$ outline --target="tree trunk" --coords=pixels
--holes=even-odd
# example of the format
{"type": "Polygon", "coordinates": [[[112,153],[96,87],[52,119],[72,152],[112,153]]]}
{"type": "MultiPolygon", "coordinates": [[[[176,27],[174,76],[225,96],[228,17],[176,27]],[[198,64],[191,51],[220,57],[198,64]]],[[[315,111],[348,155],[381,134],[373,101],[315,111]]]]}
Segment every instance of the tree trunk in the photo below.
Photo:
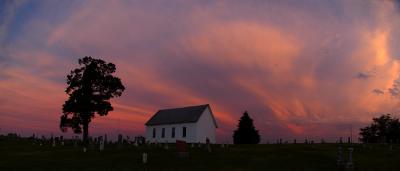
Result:
{"type": "Polygon", "coordinates": [[[86,123],[83,123],[83,143],[84,147],[87,147],[88,145],[88,122],[84,122],[86,123]]]}

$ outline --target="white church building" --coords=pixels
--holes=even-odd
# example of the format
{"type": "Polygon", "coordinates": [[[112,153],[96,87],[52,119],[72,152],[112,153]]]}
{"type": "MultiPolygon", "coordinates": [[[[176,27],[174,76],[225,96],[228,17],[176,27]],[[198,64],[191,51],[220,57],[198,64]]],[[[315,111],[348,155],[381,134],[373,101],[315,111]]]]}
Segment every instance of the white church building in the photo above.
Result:
{"type": "Polygon", "coordinates": [[[204,104],[206,105],[192,106],[179,108],[165,109],[160,110],[153,115],[146,123],[146,141],[163,143],[167,142],[170,143],[174,143],[178,140],[182,140],[188,143],[206,143],[206,139],[209,139],[210,143],[216,143],[216,137],[215,139],[217,124],[209,104],[204,104]]]}

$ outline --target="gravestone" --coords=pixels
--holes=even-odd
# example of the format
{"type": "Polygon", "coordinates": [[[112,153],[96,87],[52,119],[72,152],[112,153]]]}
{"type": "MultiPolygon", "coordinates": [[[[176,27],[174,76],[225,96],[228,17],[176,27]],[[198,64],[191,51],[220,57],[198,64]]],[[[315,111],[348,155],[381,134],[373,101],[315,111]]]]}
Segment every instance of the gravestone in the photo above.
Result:
{"type": "Polygon", "coordinates": [[[94,138],[90,136],[88,141],[89,149],[91,149],[92,150],[96,148],[96,145],[94,141],[94,138]]]}
{"type": "Polygon", "coordinates": [[[138,145],[142,145],[145,144],[145,137],[141,136],[135,136],[134,138],[134,142],[137,142],[138,145]]]}
{"type": "Polygon", "coordinates": [[[41,144],[45,143],[46,141],[46,137],[42,135],[41,140],[41,144]]]}
{"type": "Polygon", "coordinates": [[[55,147],[55,140],[53,136],[53,134],[51,134],[50,142],[52,143],[52,147],[55,147]]]}
{"type": "Polygon", "coordinates": [[[36,139],[35,134],[33,134],[31,138],[32,140],[32,144],[35,145],[36,139]]]}
{"type": "Polygon", "coordinates": [[[64,146],[64,141],[63,136],[60,136],[60,141],[62,146],[64,146]]]}
{"type": "Polygon", "coordinates": [[[342,166],[344,164],[343,155],[342,147],[338,147],[337,156],[337,164],[338,166],[342,166]]]}
{"type": "Polygon", "coordinates": [[[105,134],[104,139],[104,143],[105,143],[109,142],[107,140],[107,134],[105,134]]]}
{"type": "Polygon", "coordinates": [[[194,148],[194,143],[191,143],[191,148],[194,148]]]}
{"type": "Polygon", "coordinates": [[[213,151],[211,149],[210,141],[207,137],[206,139],[206,148],[208,152],[209,152],[213,151]]]}
{"type": "Polygon", "coordinates": [[[145,144],[146,140],[146,138],[142,136],[138,136],[138,139],[137,137],[139,145],[141,145],[145,144]]]}
{"type": "Polygon", "coordinates": [[[353,159],[352,158],[352,154],[354,149],[350,147],[349,149],[348,147],[349,152],[349,156],[348,161],[346,167],[348,169],[353,169],[354,167],[353,159]]]}
{"type": "Polygon", "coordinates": [[[101,139],[100,142],[100,151],[103,151],[104,149],[104,140],[101,139]]]}
{"type": "Polygon", "coordinates": [[[83,151],[85,154],[87,150],[86,147],[83,147],[83,151]]]}
{"type": "Polygon", "coordinates": [[[123,137],[120,133],[118,136],[118,143],[117,148],[120,149],[122,148],[123,138],[123,137]]]}
{"type": "Polygon", "coordinates": [[[177,154],[179,158],[187,158],[189,156],[187,144],[185,141],[177,140],[176,141],[176,146],[177,154]]]}
{"type": "Polygon", "coordinates": [[[136,147],[138,147],[138,142],[136,140],[134,143],[135,148],[136,147]]]}
{"type": "Polygon", "coordinates": [[[122,144],[123,138],[123,137],[120,133],[118,136],[118,144],[122,144]]]}
{"type": "Polygon", "coordinates": [[[142,156],[142,160],[143,164],[146,164],[148,160],[148,156],[147,153],[143,153],[142,156]]]}

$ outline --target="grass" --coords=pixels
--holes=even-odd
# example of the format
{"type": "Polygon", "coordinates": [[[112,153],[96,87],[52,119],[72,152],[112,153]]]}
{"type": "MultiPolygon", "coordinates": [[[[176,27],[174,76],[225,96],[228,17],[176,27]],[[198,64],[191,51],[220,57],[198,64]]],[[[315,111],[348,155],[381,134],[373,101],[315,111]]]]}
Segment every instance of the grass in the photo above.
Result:
{"type": "Polygon", "coordinates": [[[105,145],[105,151],[101,152],[93,148],[84,153],[80,147],[75,147],[71,144],[53,147],[49,144],[41,146],[28,140],[18,140],[0,139],[0,170],[4,171],[21,170],[85,170],[89,171],[114,170],[182,170],[190,171],[199,170],[286,170],[294,171],[297,170],[311,171],[316,170],[346,170],[345,168],[336,166],[337,148],[342,145],[344,154],[346,161],[348,153],[347,147],[354,147],[353,157],[355,165],[354,170],[379,171],[388,170],[400,170],[400,145],[393,145],[393,150],[389,150],[389,145],[368,145],[366,148],[359,144],[276,144],[254,145],[232,145],[227,148],[223,148],[218,145],[213,146],[213,152],[209,153],[203,149],[195,147],[189,149],[189,158],[183,159],[178,158],[175,152],[175,148],[172,146],[167,150],[160,147],[151,146],[153,147],[144,146],[140,147],[126,146],[119,148],[113,145],[105,145]],[[148,164],[142,164],[141,160],[143,151],[148,153],[148,164]]]}

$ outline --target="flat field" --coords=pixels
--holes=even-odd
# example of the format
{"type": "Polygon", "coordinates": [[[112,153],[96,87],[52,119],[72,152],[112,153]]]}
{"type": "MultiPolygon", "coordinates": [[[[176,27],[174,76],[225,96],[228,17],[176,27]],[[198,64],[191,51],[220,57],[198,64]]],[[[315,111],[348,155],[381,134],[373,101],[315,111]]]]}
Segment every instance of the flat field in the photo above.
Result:
{"type": "Polygon", "coordinates": [[[358,144],[273,144],[251,145],[233,145],[223,148],[219,145],[213,145],[211,154],[203,148],[189,147],[189,157],[184,159],[177,157],[175,147],[169,144],[169,149],[154,146],[145,146],[135,147],[131,145],[125,145],[119,148],[115,145],[106,145],[104,151],[100,152],[97,147],[93,147],[84,153],[81,147],[76,147],[68,143],[63,146],[59,145],[53,147],[49,144],[45,144],[41,146],[38,143],[34,144],[29,140],[12,140],[11,139],[0,139],[0,171],[25,170],[58,170],[56,171],[71,170],[99,171],[106,170],[183,170],[187,171],[202,170],[202,171],[209,170],[261,170],[266,171],[271,170],[275,171],[282,170],[294,171],[299,170],[309,171],[316,170],[350,170],[343,167],[338,167],[336,164],[338,147],[341,146],[343,149],[344,160],[347,160],[348,152],[348,147],[353,147],[354,170],[367,171],[373,170],[380,171],[400,171],[400,145],[393,145],[391,150],[390,145],[376,144],[369,144],[365,146],[358,144]],[[148,164],[142,164],[142,153],[148,153],[148,164]]]}

